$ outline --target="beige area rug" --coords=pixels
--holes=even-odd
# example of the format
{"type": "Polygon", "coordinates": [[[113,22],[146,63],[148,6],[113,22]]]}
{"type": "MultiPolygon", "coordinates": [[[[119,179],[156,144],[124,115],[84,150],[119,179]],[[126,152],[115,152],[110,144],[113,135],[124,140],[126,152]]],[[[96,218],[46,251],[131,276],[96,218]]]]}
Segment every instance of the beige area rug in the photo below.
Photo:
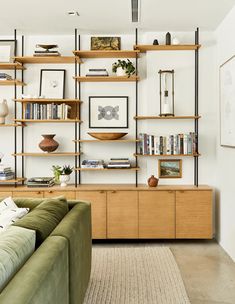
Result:
{"type": "Polygon", "coordinates": [[[156,245],[128,245],[93,245],[93,251],[92,270],[90,283],[86,295],[84,304],[189,304],[190,302],[186,292],[180,272],[173,255],[169,248],[156,245]]]}

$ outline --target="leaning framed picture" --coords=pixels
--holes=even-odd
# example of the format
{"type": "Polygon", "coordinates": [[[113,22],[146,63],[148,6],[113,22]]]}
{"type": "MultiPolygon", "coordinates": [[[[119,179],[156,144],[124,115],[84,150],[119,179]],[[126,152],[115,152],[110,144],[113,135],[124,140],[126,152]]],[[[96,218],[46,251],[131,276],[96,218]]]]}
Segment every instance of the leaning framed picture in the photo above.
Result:
{"type": "Polygon", "coordinates": [[[119,37],[91,37],[91,50],[120,50],[121,48],[121,38],[119,37]]]}
{"type": "Polygon", "coordinates": [[[65,73],[66,71],[62,69],[41,69],[40,74],[40,84],[39,95],[44,97],[45,98],[65,99],[65,73]]]}
{"type": "Polygon", "coordinates": [[[3,63],[12,63],[14,60],[13,55],[14,57],[15,49],[15,40],[0,40],[0,62],[3,63]]]}
{"type": "Polygon", "coordinates": [[[169,160],[163,159],[159,159],[158,162],[158,170],[159,178],[181,178],[182,176],[182,160],[180,159],[175,159],[169,160]]]}
{"type": "Polygon", "coordinates": [[[235,118],[234,120],[235,114],[235,56],[233,56],[220,66],[220,145],[227,147],[235,147],[235,118]]]}
{"type": "Polygon", "coordinates": [[[89,96],[89,128],[101,128],[105,129],[112,128],[128,128],[128,96],[89,96]]]}

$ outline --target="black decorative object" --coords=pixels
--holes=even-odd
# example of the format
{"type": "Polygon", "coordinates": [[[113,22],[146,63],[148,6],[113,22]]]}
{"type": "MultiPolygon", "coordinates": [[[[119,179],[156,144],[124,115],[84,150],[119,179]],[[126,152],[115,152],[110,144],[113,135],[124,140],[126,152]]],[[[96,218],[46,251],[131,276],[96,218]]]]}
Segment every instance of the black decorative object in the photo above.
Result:
{"type": "Polygon", "coordinates": [[[171,45],[171,34],[168,32],[167,31],[166,38],[166,45],[171,45]]]}
{"type": "Polygon", "coordinates": [[[174,116],[174,70],[159,70],[160,82],[160,116],[174,116]]]}
{"type": "Polygon", "coordinates": [[[153,44],[154,45],[159,45],[159,43],[157,39],[154,39],[153,44]]]}

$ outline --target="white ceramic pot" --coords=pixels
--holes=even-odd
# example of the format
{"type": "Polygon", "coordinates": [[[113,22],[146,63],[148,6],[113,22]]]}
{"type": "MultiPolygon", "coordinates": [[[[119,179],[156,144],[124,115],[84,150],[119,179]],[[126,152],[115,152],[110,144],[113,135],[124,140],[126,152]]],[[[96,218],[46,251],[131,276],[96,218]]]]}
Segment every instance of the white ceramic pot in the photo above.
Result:
{"type": "Polygon", "coordinates": [[[67,183],[70,179],[70,175],[61,174],[59,180],[60,178],[61,187],[66,187],[67,185],[67,183]]]}
{"type": "Polygon", "coordinates": [[[1,102],[0,103],[0,124],[5,124],[5,118],[8,114],[9,112],[7,102],[5,99],[1,102]]]}
{"type": "Polygon", "coordinates": [[[119,76],[126,76],[126,72],[122,67],[118,67],[116,71],[116,75],[119,76]]]}

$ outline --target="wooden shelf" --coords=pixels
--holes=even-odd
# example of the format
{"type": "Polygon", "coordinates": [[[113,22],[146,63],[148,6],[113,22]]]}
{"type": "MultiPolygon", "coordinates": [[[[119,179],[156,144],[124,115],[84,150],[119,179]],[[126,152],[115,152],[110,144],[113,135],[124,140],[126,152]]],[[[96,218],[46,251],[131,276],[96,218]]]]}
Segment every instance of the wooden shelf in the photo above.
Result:
{"type": "Polygon", "coordinates": [[[83,51],[79,50],[75,50],[74,52],[73,50],[74,55],[80,58],[136,58],[136,57],[140,51],[138,50],[96,50],[87,50],[83,51]]]}
{"type": "Polygon", "coordinates": [[[10,124],[0,124],[0,127],[17,127],[22,126],[22,125],[14,123],[10,124]]]}
{"type": "Polygon", "coordinates": [[[49,99],[39,98],[26,98],[24,99],[13,99],[14,101],[22,103],[83,103],[80,100],[76,99],[55,99],[47,98],[49,99]]]}
{"type": "Polygon", "coordinates": [[[64,119],[66,120],[58,119],[43,120],[29,119],[15,119],[16,122],[27,123],[72,123],[76,122],[78,123],[82,123],[82,121],[78,119],[64,119]]]}
{"type": "Polygon", "coordinates": [[[144,154],[134,154],[134,156],[139,157],[147,157],[145,156],[150,157],[196,157],[201,155],[199,154],[173,154],[175,155],[163,154],[161,155],[159,154],[160,155],[156,154],[152,155],[146,154],[142,155],[144,154]]]}
{"type": "MultiPolygon", "coordinates": [[[[14,57],[15,61],[16,61],[23,64],[64,64],[74,64],[76,59],[76,57],[72,56],[43,56],[39,57],[35,56],[25,56],[23,57],[14,57]]],[[[77,58],[77,62],[80,63],[82,62],[77,58]]]]}
{"type": "Polygon", "coordinates": [[[75,168],[76,171],[118,171],[116,170],[121,171],[138,171],[141,169],[139,168],[75,168]]]}
{"type": "Polygon", "coordinates": [[[25,69],[22,65],[21,63],[17,62],[13,63],[0,63],[0,70],[15,70],[15,68],[18,70],[23,70],[25,69]]]}
{"type": "Polygon", "coordinates": [[[134,48],[135,50],[139,50],[141,53],[145,53],[147,51],[191,51],[199,49],[202,46],[200,45],[135,45],[134,48]]]}
{"type": "Polygon", "coordinates": [[[133,143],[140,142],[140,140],[130,139],[128,139],[124,140],[126,139],[121,140],[123,139],[115,140],[90,140],[86,139],[88,140],[73,140],[73,142],[89,143],[133,143]]]}
{"type": "Polygon", "coordinates": [[[169,120],[186,119],[198,119],[202,117],[200,116],[165,116],[167,117],[163,116],[134,116],[134,119],[139,120],[169,120]]]}
{"type": "Polygon", "coordinates": [[[76,77],[73,78],[80,82],[134,82],[138,80],[139,80],[139,76],[129,76],[131,77],[125,76],[80,76],[76,77]]]}
{"type": "Polygon", "coordinates": [[[18,183],[26,180],[26,178],[18,178],[16,179],[4,180],[0,180],[0,184],[3,183],[10,183],[10,184],[14,183],[18,183]]]}
{"type": "Polygon", "coordinates": [[[46,152],[42,153],[44,152],[40,153],[16,153],[11,155],[14,156],[24,156],[41,157],[55,157],[72,156],[78,156],[82,153],[66,152],[54,152],[48,153],[46,152]]]}
{"type": "Polygon", "coordinates": [[[26,84],[18,80],[0,80],[0,85],[9,86],[15,85],[20,86],[25,86],[26,84]]]}

